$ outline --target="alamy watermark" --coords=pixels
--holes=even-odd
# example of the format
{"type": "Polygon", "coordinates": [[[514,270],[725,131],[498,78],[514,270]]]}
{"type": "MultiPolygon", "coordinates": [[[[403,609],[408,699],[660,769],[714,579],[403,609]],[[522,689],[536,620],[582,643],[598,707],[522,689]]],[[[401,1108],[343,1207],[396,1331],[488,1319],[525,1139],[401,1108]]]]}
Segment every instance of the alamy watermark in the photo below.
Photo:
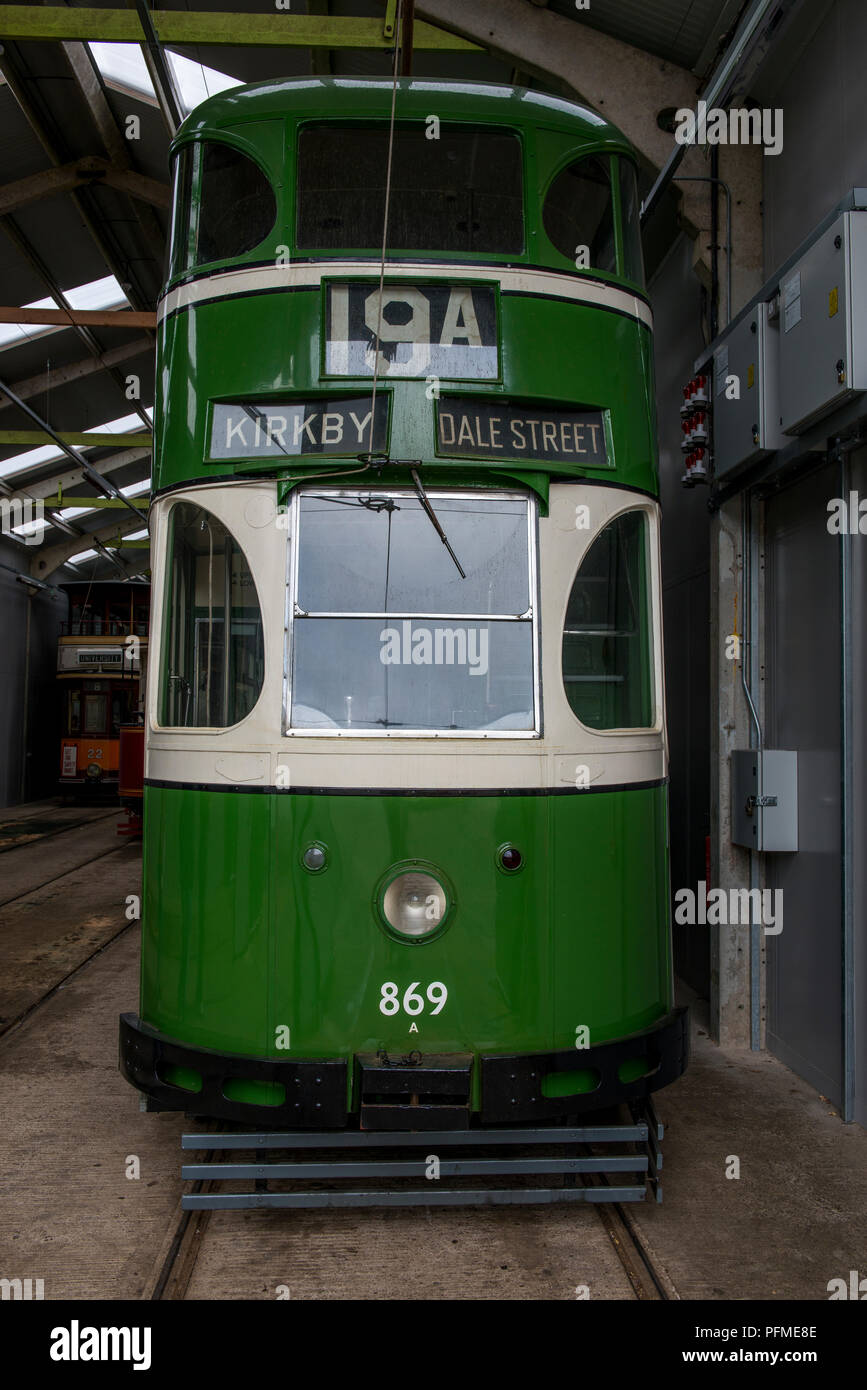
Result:
{"type": "Polygon", "coordinates": [[[783,929],[783,890],[732,888],[728,890],[717,888],[707,890],[706,881],[699,881],[696,892],[688,888],[677,889],[674,896],[675,905],[674,922],[679,925],[763,925],[765,935],[779,935],[783,929]]]}
{"type": "Polygon", "coordinates": [[[380,634],[380,661],[385,665],[449,665],[468,666],[470,676],[485,676],[488,671],[488,633],[487,628],[414,626],[412,620],[402,620],[401,625],[384,628],[380,634]]]}
{"type": "Polygon", "coordinates": [[[134,1371],[147,1370],[151,1367],[151,1327],[107,1327],[83,1326],[74,1318],[68,1326],[57,1326],[51,1330],[50,1358],[54,1361],[119,1361],[132,1362],[134,1371]]]}
{"type": "Polygon", "coordinates": [[[10,498],[4,497],[0,499],[0,534],[12,537],[17,540],[23,540],[25,545],[38,545],[42,541],[45,522],[45,511],[43,499],[38,499],[14,497],[10,498]],[[33,528],[23,535],[16,534],[21,527],[33,528]]]}
{"type": "Polygon", "coordinates": [[[675,139],[680,144],[738,145],[763,144],[765,155],[778,155],[783,149],[783,109],[733,108],[728,111],[722,108],[708,108],[706,101],[698,101],[696,112],[689,108],[679,108],[675,114],[675,139]]]}
{"type": "Polygon", "coordinates": [[[44,1300],[44,1278],[0,1278],[0,1301],[25,1301],[44,1300]]]}

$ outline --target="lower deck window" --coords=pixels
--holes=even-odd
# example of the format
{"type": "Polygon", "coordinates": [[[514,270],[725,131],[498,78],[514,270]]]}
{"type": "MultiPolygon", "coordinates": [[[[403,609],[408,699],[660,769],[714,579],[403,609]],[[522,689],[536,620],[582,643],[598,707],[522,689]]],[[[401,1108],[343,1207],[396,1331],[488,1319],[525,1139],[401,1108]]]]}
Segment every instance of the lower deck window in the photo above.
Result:
{"type": "Polygon", "coordinates": [[[227,727],[237,723],[250,712],[260,693],[264,675],[264,650],[261,613],[252,574],[240,547],[219,520],[208,511],[187,501],[175,505],[171,511],[167,585],[168,599],[161,691],[161,724],[176,727],[227,727]]]}
{"type": "Polygon", "coordinates": [[[375,494],[338,490],[303,494],[298,498],[297,557],[292,628],[290,729],[325,731],[422,731],[535,732],[536,718],[531,513],[528,499],[430,493],[430,503],[466,575],[463,579],[418,498],[410,493],[375,494]]]}
{"type": "Polygon", "coordinates": [[[591,544],[579,568],[569,596],[562,645],[562,669],[566,696],[575,715],[587,726],[598,729],[651,727],[654,722],[648,569],[647,518],[643,510],[626,513],[608,524],[591,544]]]}
{"type": "Polygon", "coordinates": [[[94,681],[65,691],[63,734],[67,737],[118,737],[120,724],[127,722],[132,718],[138,698],[138,682],[109,683],[94,681]]]}

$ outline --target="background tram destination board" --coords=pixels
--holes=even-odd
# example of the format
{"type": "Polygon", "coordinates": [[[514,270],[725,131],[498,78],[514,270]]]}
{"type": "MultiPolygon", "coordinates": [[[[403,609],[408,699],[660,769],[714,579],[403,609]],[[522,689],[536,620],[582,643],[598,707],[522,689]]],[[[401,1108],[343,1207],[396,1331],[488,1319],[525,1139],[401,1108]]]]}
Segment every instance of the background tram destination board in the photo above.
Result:
{"type": "Polygon", "coordinates": [[[339,376],[373,376],[374,364],[373,343],[378,331],[380,339],[380,375],[414,377],[429,374],[452,379],[488,380],[500,377],[495,290],[489,286],[389,283],[383,289],[382,318],[379,322],[379,286],[371,281],[328,284],[326,295],[325,374],[339,376]]]}
{"type": "Polygon", "coordinates": [[[524,406],[445,396],[440,399],[437,415],[437,449],[440,454],[519,459],[541,459],[580,463],[593,468],[611,467],[612,463],[608,455],[603,412],[599,410],[579,411],[549,407],[524,406]]]}

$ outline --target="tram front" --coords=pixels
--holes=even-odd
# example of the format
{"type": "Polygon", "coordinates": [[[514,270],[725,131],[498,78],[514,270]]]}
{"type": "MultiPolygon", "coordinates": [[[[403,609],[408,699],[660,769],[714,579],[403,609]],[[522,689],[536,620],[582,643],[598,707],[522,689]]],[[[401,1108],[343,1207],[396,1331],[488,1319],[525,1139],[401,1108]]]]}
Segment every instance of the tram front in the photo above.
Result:
{"type": "Polygon", "coordinates": [[[151,1105],[275,1128],[415,1129],[542,1123],[646,1094],[678,1076],[686,1063],[686,1015],[672,1005],[658,525],[649,311],[639,285],[634,172],[626,143],[612,127],[572,104],[509,89],[403,81],[390,122],[391,84],[346,82],[244,88],[204,103],[177,139],[172,276],[162,303],[153,540],[155,633],[148,727],[141,1012],[121,1019],[121,1066],[151,1105]],[[583,268],[564,249],[578,237],[589,258],[583,268]],[[391,161],[389,217],[385,220],[386,157],[391,161]]]}

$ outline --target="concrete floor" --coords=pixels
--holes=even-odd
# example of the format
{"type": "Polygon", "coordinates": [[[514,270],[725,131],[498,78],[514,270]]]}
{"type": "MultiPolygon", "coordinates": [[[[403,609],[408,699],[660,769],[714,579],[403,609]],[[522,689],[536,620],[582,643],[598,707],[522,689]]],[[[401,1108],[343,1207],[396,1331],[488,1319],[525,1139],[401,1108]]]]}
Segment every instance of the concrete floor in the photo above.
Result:
{"type": "Polygon", "coordinates": [[[867,1132],[856,1124],[843,1125],[835,1108],[768,1052],[728,1051],[709,1041],[701,1003],[692,1006],[693,1060],[685,1076],[658,1097],[657,1110],[664,1123],[664,1206],[641,1206],[636,1217],[683,1299],[828,1299],[828,1280],[847,1276],[852,1268],[867,1274],[867,1132]],[[740,1178],[726,1178],[732,1156],[739,1159],[740,1178]]]}
{"type": "MultiPolygon", "coordinates": [[[[69,829],[44,840],[0,853],[0,888],[14,881],[16,899],[0,910],[0,1014],[25,1017],[0,1038],[0,1185],[4,1193],[0,1223],[0,1277],[44,1278],[46,1298],[143,1298],[153,1291],[179,1218],[182,1116],[145,1114],[116,1069],[117,1014],[136,1007],[138,928],[124,919],[124,898],[137,891],[138,847],[111,841],[115,820],[94,814],[90,830],[69,829]],[[140,1159],[140,1178],[125,1176],[131,1155],[140,1159]],[[96,947],[103,947],[82,969],[75,969],[96,947]]],[[[657,1097],[657,1109],[666,1125],[663,1204],[630,1208],[644,1241],[681,1299],[828,1299],[828,1280],[867,1269],[867,1132],[843,1125],[830,1105],[768,1054],[728,1053],[709,1042],[698,1007],[693,1013],[694,1055],[688,1075],[657,1097]],[[726,1178],[732,1155],[740,1159],[740,1178],[726,1178]]],[[[592,1299],[632,1299],[633,1290],[596,1211],[588,1207],[208,1213],[184,1295],[187,1299],[274,1299],[278,1285],[289,1286],[292,1299],[574,1299],[576,1286],[587,1283],[592,1299]]]]}

